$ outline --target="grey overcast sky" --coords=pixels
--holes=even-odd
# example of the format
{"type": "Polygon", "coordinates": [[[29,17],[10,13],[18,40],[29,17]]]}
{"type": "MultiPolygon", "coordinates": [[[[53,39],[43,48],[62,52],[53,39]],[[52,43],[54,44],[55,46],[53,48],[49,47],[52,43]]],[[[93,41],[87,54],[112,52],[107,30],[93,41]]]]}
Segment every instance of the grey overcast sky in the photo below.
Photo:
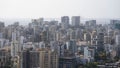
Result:
{"type": "Polygon", "coordinates": [[[120,0],[0,0],[0,18],[31,18],[48,17],[58,17],[66,15],[71,16],[77,15],[87,18],[120,18],[120,0]]]}

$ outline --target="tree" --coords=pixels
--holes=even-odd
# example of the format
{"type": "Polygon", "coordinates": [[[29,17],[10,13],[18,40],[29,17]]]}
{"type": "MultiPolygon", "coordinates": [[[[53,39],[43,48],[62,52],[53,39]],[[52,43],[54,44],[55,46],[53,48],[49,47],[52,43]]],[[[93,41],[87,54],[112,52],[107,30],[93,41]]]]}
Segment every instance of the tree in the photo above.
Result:
{"type": "Polygon", "coordinates": [[[120,57],[119,56],[115,56],[114,59],[115,61],[119,61],[120,59],[120,57]]]}
{"type": "Polygon", "coordinates": [[[89,62],[91,63],[87,63],[83,68],[98,68],[97,65],[97,63],[95,62],[89,62]]]}
{"type": "Polygon", "coordinates": [[[10,57],[6,62],[4,68],[12,68],[13,63],[12,62],[10,57]]]}
{"type": "Polygon", "coordinates": [[[98,53],[97,51],[95,54],[95,61],[99,61],[104,60],[105,61],[107,59],[106,52],[102,51],[98,53]]]}

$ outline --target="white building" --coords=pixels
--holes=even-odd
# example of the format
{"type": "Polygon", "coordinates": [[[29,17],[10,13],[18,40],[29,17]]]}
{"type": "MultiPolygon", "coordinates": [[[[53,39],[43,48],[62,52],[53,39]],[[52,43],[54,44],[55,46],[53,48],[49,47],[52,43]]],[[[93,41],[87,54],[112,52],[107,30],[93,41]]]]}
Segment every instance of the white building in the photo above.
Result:
{"type": "Polygon", "coordinates": [[[12,41],[11,44],[11,56],[13,56],[14,58],[14,56],[18,55],[19,50],[18,45],[18,41],[12,41]]]}
{"type": "Polygon", "coordinates": [[[0,48],[3,48],[4,46],[4,42],[5,40],[4,39],[0,39],[0,48]]]}
{"type": "Polygon", "coordinates": [[[116,40],[115,38],[116,42],[116,45],[120,45],[120,35],[116,35],[116,40]]]}
{"type": "Polygon", "coordinates": [[[84,48],[84,59],[87,59],[88,61],[89,62],[94,61],[94,53],[95,53],[94,49],[90,48],[87,46],[85,47],[84,48]]]}
{"type": "Polygon", "coordinates": [[[19,39],[18,41],[19,35],[18,37],[19,33],[18,31],[14,31],[13,33],[12,31],[12,36],[11,49],[11,56],[15,56],[19,54],[17,53],[20,51],[19,48],[20,50],[19,45],[19,39]]]}

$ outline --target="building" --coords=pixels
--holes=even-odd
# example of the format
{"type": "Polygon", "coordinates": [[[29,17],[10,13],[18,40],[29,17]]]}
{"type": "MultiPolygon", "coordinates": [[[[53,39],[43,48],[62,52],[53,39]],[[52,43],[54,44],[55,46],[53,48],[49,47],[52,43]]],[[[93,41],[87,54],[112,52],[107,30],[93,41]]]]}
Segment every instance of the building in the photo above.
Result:
{"type": "Polygon", "coordinates": [[[7,48],[4,49],[0,48],[0,68],[9,68],[9,65],[11,65],[10,62],[11,64],[10,51],[10,50],[5,49],[7,48]]]}
{"type": "Polygon", "coordinates": [[[5,44],[5,39],[0,39],[0,48],[3,48],[5,44]]]}
{"type": "Polygon", "coordinates": [[[98,32],[97,39],[97,51],[100,52],[104,51],[104,33],[100,32],[99,34],[98,32]]]}
{"type": "Polygon", "coordinates": [[[85,26],[90,27],[95,27],[96,25],[96,20],[88,20],[90,21],[86,21],[85,26]]]}
{"type": "Polygon", "coordinates": [[[20,54],[20,68],[39,68],[40,66],[40,61],[39,58],[40,60],[39,55],[39,51],[33,51],[30,49],[26,49],[28,50],[21,51],[20,54]]]}
{"type": "Polygon", "coordinates": [[[115,40],[116,44],[117,56],[120,56],[120,35],[116,35],[116,39],[115,40]]]}
{"type": "Polygon", "coordinates": [[[107,44],[111,44],[111,42],[112,38],[109,36],[104,36],[104,43],[107,44]]]}
{"type": "Polygon", "coordinates": [[[57,52],[52,52],[51,50],[39,49],[34,51],[32,50],[26,50],[21,52],[21,63],[20,64],[22,68],[58,68],[58,57],[57,52]]]}
{"type": "Polygon", "coordinates": [[[72,20],[72,26],[77,27],[81,26],[80,25],[80,16],[73,16],[71,20],[72,20]]]}
{"type": "Polygon", "coordinates": [[[30,68],[30,54],[29,50],[25,50],[27,51],[22,51],[20,57],[21,58],[20,61],[21,61],[20,64],[20,68],[30,68]]]}
{"type": "Polygon", "coordinates": [[[95,52],[94,48],[91,47],[91,48],[87,46],[85,47],[84,48],[84,59],[85,59],[89,62],[93,62],[94,60],[94,56],[95,52]]]}
{"type": "Polygon", "coordinates": [[[97,32],[96,31],[92,31],[91,36],[91,45],[97,45],[97,32]]]}
{"type": "Polygon", "coordinates": [[[0,32],[2,32],[4,27],[5,27],[5,26],[4,22],[1,22],[0,20],[0,32]]]}
{"type": "Polygon", "coordinates": [[[43,24],[44,20],[44,18],[39,18],[37,21],[39,25],[39,26],[43,26],[44,22],[43,24]]]}
{"type": "Polygon", "coordinates": [[[116,35],[116,40],[115,38],[116,42],[116,45],[120,45],[120,35],[116,35]]]}
{"type": "Polygon", "coordinates": [[[18,55],[19,50],[18,52],[19,49],[18,46],[19,46],[18,43],[18,41],[14,41],[12,42],[11,43],[11,56],[14,56],[18,55]]]}
{"type": "Polygon", "coordinates": [[[70,40],[76,40],[76,31],[72,29],[71,29],[69,34],[70,36],[70,40]]]}
{"type": "Polygon", "coordinates": [[[0,33],[0,39],[3,38],[3,33],[0,33]]]}
{"type": "Polygon", "coordinates": [[[77,62],[75,58],[73,57],[60,57],[59,60],[59,68],[77,68],[77,62]]]}
{"type": "Polygon", "coordinates": [[[42,41],[46,42],[44,43],[47,44],[49,42],[50,38],[49,33],[51,33],[47,30],[44,30],[44,31],[40,33],[41,42],[42,41]]]}
{"type": "Polygon", "coordinates": [[[40,68],[58,68],[58,57],[57,52],[53,52],[50,50],[40,50],[40,68]]]}
{"type": "Polygon", "coordinates": [[[84,41],[88,42],[89,44],[91,41],[91,33],[90,32],[86,32],[85,34],[84,32],[84,41]]]}
{"type": "Polygon", "coordinates": [[[75,40],[71,40],[67,42],[66,43],[66,44],[68,48],[68,49],[70,52],[70,54],[71,52],[74,57],[75,53],[76,51],[77,53],[77,48],[76,41],[75,40]]]}
{"type": "Polygon", "coordinates": [[[120,29],[120,20],[111,20],[110,23],[111,28],[114,29],[120,29]]]}
{"type": "Polygon", "coordinates": [[[61,18],[62,28],[67,29],[69,26],[69,17],[68,16],[64,16],[62,17],[61,18]]]}
{"type": "Polygon", "coordinates": [[[19,38],[18,34],[16,33],[19,31],[14,31],[16,32],[12,32],[12,36],[11,47],[11,56],[13,56],[13,57],[17,55],[18,55],[19,50],[20,51],[18,38],[19,38]]]}

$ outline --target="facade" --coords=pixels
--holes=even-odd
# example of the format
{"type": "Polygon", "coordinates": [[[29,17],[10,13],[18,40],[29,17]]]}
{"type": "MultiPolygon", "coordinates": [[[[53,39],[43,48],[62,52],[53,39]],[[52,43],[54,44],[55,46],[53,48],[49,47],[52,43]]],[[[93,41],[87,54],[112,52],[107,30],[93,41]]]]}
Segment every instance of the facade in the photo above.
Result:
{"type": "Polygon", "coordinates": [[[116,35],[116,44],[117,56],[120,56],[120,35],[116,35]]]}
{"type": "Polygon", "coordinates": [[[20,68],[39,68],[40,67],[40,63],[39,65],[40,61],[39,58],[40,60],[39,56],[39,52],[38,51],[34,51],[26,50],[27,51],[22,51],[20,55],[21,56],[20,59],[20,68]]]}
{"type": "Polygon", "coordinates": [[[104,36],[104,43],[107,44],[111,44],[111,42],[112,38],[109,36],[104,36]]]}
{"type": "Polygon", "coordinates": [[[19,49],[18,45],[19,47],[18,42],[19,41],[14,41],[12,42],[11,43],[11,56],[15,56],[18,55],[19,49]]]}
{"type": "Polygon", "coordinates": [[[4,22],[1,22],[0,20],[0,32],[3,32],[3,29],[5,26],[4,22]]]}
{"type": "Polygon", "coordinates": [[[10,60],[12,59],[10,58],[11,56],[10,55],[10,51],[6,49],[0,49],[0,68],[8,68],[10,64],[7,64],[12,62],[10,60]]]}
{"type": "Polygon", "coordinates": [[[3,48],[5,44],[4,45],[5,39],[0,39],[0,48],[3,48]]]}
{"type": "Polygon", "coordinates": [[[41,50],[39,56],[40,54],[40,68],[58,68],[58,56],[56,52],[52,52],[51,50],[41,50]]]}
{"type": "Polygon", "coordinates": [[[72,20],[72,26],[79,27],[80,25],[80,16],[73,16],[71,20],[72,20]]]}
{"type": "Polygon", "coordinates": [[[116,35],[116,45],[120,45],[120,40],[119,42],[120,38],[120,35],[116,35]]]}
{"type": "Polygon", "coordinates": [[[75,40],[71,40],[66,43],[68,47],[68,49],[70,52],[71,53],[74,55],[76,51],[77,53],[77,46],[75,40]]]}
{"type": "Polygon", "coordinates": [[[99,52],[104,50],[104,33],[98,33],[97,38],[97,51],[99,52]]]}
{"type": "Polygon", "coordinates": [[[96,31],[92,31],[91,34],[91,45],[97,45],[97,32],[96,31]]]}
{"type": "Polygon", "coordinates": [[[61,20],[62,26],[65,30],[66,29],[69,27],[69,17],[67,16],[63,16],[62,18],[61,16],[61,20]]]}
{"type": "Polygon", "coordinates": [[[94,48],[91,48],[87,46],[85,47],[84,48],[84,59],[85,59],[89,62],[93,62],[94,60],[94,55],[95,51],[94,48]]]}
{"type": "Polygon", "coordinates": [[[0,39],[3,38],[3,33],[0,33],[0,39]]]}
{"type": "Polygon", "coordinates": [[[120,20],[111,20],[110,23],[111,28],[114,29],[120,29],[120,20]]]}
{"type": "MultiPolygon", "coordinates": [[[[21,48],[19,44],[21,43],[19,43],[20,41],[20,36],[19,31],[14,30],[14,32],[12,32],[12,36],[11,47],[11,56],[15,56],[19,54],[17,53],[20,52],[21,48]]],[[[18,26],[18,23],[17,23],[14,25],[18,26]]]]}
{"type": "Polygon", "coordinates": [[[21,68],[58,68],[58,56],[56,52],[53,52],[49,50],[38,50],[34,51],[30,50],[31,51],[27,50],[22,52],[21,53],[21,63],[20,61],[21,65],[21,68]]]}
{"type": "Polygon", "coordinates": [[[75,58],[71,57],[61,57],[63,58],[59,58],[59,68],[77,68],[77,65],[76,67],[77,62],[75,58]]]}
{"type": "Polygon", "coordinates": [[[86,26],[89,27],[95,27],[96,25],[96,20],[88,20],[90,21],[86,21],[86,26]]]}
{"type": "Polygon", "coordinates": [[[30,53],[28,49],[27,51],[25,51],[21,52],[21,56],[20,59],[21,57],[20,62],[21,60],[20,64],[20,68],[30,68],[30,53]]]}

